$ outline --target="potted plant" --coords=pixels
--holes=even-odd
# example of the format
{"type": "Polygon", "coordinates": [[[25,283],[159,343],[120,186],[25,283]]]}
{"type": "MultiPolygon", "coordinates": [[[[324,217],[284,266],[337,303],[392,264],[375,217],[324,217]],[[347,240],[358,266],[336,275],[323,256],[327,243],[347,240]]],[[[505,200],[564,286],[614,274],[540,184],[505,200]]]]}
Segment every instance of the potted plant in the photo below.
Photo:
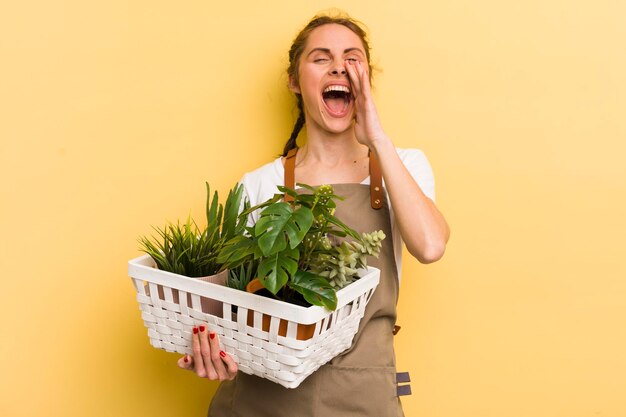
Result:
{"type": "MultiPolygon", "coordinates": [[[[219,336],[221,348],[235,360],[241,372],[258,376],[294,389],[309,375],[350,346],[359,326],[360,321],[380,279],[380,271],[372,267],[363,268],[368,255],[377,256],[384,235],[379,232],[360,234],[344,224],[334,214],[337,197],[330,186],[315,188],[303,185],[306,195],[280,186],[281,193],[266,202],[251,208],[246,203],[241,214],[236,214],[241,204],[240,188],[234,193],[232,203],[227,202],[223,217],[219,220],[220,209],[207,207],[207,213],[217,213],[213,225],[221,224],[220,235],[215,247],[220,247],[216,260],[218,271],[229,269],[228,286],[221,286],[155,268],[156,259],[170,259],[172,264],[184,264],[183,259],[194,251],[171,243],[160,232],[161,246],[151,248],[155,261],[147,255],[128,261],[128,271],[136,290],[136,296],[151,343],[154,347],[182,354],[192,354],[191,333],[194,326],[205,324],[219,336]],[[221,312],[202,312],[198,307],[202,297],[222,304],[221,312]],[[270,298],[245,291],[256,278],[270,298]],[[248,215],[254,210],[262,210],[260,219],[254,226],[246,227],[248,215]],[[286,194],[293,199],[293,205],[281,201],[286,194]],[[159,287],[164,289],[165,300],[156,294],[159,287]],[[172,298],[175,292],[181,295],[178,303],[172,298]]],[[[167,235],[195,235],[194,224],[189,221],[181,227],[183,233],[165,231],[167,235]],[[192,231],[186,234],[187,223],[192,231]]],[[[197,239],[187,239],[188,247],[197,247],[204,230],[199,230],[197,239]]]]}
{"type": "MultiPolygon", "coordinates": [[[[342,197],[335,195],[331,185],[323,185],[315,188],[305,184],[297,184],[310,192],[302,194],[283,186],[278,187],[283,194],[276,194],[272,199],[242,212],[240,217],[245,218],[254,210],[261,210],[259,219],[253,227],[246,227],[247,233],[235,236],[225,244],[217,260],[232,270],[240,269],[248,277],[257,276],[247,284],[247,290],[251,292],[266,290],[266,294],[284,301],[306,306],[313,305],[322,306],[332,311],[337,307],[336,290],[344,287],[359,278],[358,271],[367,267],[367,256],[378,257],[385,234],[381,231],[359,234],[335,216],[336,200],[342,197]],[[283,201],[286,194],[292,198],[291,204],[283,201]],[[256,268],[256,273],[249,269],[256,268]]],[[[303,325],[298,338],[310,337],[312,330],[303,325]]],[[[241,288],[243,280],[239,279],[238,283],[241,288]]],[[[285,329],[287,323],[280,323],[285,329]]]]}
{"type": "MultiPolygon", "coordinates": [[[[164,228],[154,227],[158,236],[141,236],[139,240],[141,250],[150,256],[158,269],[184,276],[222,285],[226,282],[228,271],[217,258],[225,243],[235,236],[240,235],[244,232],[245,220],[238,216],[241,207],[249,207],[247,201],[243,202],[243,187],[239,185],[229,191],[228,196],[224,205],[220,204],[217,190],[211,198],[210,186],[207,181],[206,216],[207,225],[201,229],[189,215],[185,223],[167,223],[164,228]]],[[[221,312],[221,304],[201,297],[202,311],[214,314],[221,312]]],[[[174,303],[179,303],[179,295],[177,290],[172,290],[174,303]]],[[[164,300],[163,286],[158,286],[159,297],[164,300]]],[[[188,302],[191,306],[191,297],[188,293],[188,302]]]]}

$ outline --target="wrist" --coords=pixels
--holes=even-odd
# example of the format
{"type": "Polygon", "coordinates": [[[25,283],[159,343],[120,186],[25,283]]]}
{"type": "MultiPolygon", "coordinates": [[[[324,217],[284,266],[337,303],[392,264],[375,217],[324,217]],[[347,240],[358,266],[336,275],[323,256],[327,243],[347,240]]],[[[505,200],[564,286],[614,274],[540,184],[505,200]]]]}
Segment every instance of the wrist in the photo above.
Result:
{"type": "Polygon", "coordinates": [[[395,151],[395,148],[390,138],[383,134],[381,137],[371,140],[369,145],[370,151],[374,153],[378,156],[380,153],[384,153],[391,149],[395,151]]]}

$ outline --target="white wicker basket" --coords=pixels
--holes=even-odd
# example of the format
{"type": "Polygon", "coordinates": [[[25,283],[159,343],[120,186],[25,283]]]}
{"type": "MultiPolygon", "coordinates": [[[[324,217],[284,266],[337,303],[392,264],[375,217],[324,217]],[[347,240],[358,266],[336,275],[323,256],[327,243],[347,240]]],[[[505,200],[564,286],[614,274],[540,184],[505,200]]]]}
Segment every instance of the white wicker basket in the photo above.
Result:
{"type": "Polygon", "coordinates": [[[304,307],[167,272],[156,269],[151,257],[145,255],[129,261],[128,270],[137,291],[137,298],[151,343],[154,347],[184,354],[191,354],[191,333],[194,326],[207,323],[209,330],[218,333],[223,348],[237,363],[240,371],[268,379],[289,388],[295,388],[309,375],[336,356],[350,347],[366,306],[379,282],[380,270],[371,267],[363,271],[360,279],[337,292],[338,301],[337,309],[333,312],[318,306],[304,307]],[[222,303],[221,317],[201,311],[201,298],[208,298],[222,303]],[[306,340],[297,339],[297,325],[314,325],[313,336],[306,340]],[[269,328],[263,329],[263,315],[269,316],[269,328]]]}

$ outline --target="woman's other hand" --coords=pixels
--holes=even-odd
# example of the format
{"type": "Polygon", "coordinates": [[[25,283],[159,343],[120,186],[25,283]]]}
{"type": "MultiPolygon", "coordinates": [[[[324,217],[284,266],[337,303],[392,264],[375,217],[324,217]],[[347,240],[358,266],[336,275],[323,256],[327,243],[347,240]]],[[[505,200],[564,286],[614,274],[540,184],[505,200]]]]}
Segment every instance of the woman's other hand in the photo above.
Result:
{"type": "Polygon", "coordinates": [[[220,348],[219,339],[216,333],[208,331],[207,326],[202,325],[193,328],[192,341],[192,345],[193,355],[186,355],[180,358],[177,363],[180,368],[187,370],[193,370],[199,377],[214,380],[231,380],[236,376],[238,369],[237,365],[231,357],[220,348]]]}
{"type": "Polygon", "coordinates": [[[372,96],[367,67],[359,61],[347,60],[345,66],[349,76],[355,101],[355,121],[354,128],[357,141],[367,146],[376,156],[380,164],[383,177],[394,211],[396,221],[399,227],[402,238],[410,254],[424,264],[434,262],[443,257],[450,232],[449,228],[443,216],[439,211],[432,200],[425,196],[421,189],[399,158],[396,148],[391,141],[385,134],[380,123],[372,96]]]}

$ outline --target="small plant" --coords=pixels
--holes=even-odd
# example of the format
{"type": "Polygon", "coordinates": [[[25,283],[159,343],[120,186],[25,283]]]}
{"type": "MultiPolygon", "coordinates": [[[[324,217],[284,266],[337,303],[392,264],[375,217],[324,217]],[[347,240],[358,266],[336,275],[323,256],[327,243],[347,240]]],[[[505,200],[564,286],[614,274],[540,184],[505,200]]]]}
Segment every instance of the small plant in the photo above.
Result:
{"type": "Polygon", "coordinates": [[[230,269],[227,281],[227,286],[233,288],[244,291],[246,290],[246,287],[250,281],[256,277],[256,272],[258,268],[258,261],[253,259],[245,263],[240,265],[234,269],[230,269]]]}
{"type": "Polygon", "coordinates": [[[228,241],[217,259],[232,270],[254,261],[258,262],[256,275],[266,289],[283,300],[295,300],[295,294],[299,294],[310,304],[324,306],[331,310],[337,309],[336,289],[343,287],[357,278],[357,269],[366,267],[367,256],[378,256],[382,241],[385,237],[382,231],[360,234],[340,221],[334,214],[338,197],[330,184],[315,188],[304,184],[297,184],[311,193],[299,193],[287,187],[278,186],[282,194],[276,194],[272,199],[243,211],[239,217],[246,218],[254,210],[261,210],[259,221],[252,227],[246,227],[247,234],[236,236],[228,241]],[[286,194],[294,198],[292,204],[282,201],[286,194]]]}
{"type": "MultiPolygon", "coordinates": [[[[224,269],[222,264],[217,259],[219,253],[226,242],[236,236],[242,235],[245,231],[245,219],[238,216],[239,211],[242,206],[243,194],[243,186],[239,185],[229,191],[225,205],[220,204],[217,191],[211,196],[210,185],[206,183],[207,194],[206,209],[207,226],[203,229],[199,228],[194,220],[189,217],[185,223],[168,223],[163,229],[154,227],[159,237],[139,237],[140,249],[151,256],[159,269],[190,277],[199,277],[213,275],[224,269]]],[[[249,204],[246,200],[243,204],[244,209],[249,208],[249,204]]]]}
{"type": "Polygon", "coordinates": [[[367,256],[379,257],[382,241],[386,236],[381,230],[370,233],[361,233],[361,241],[356,241],[350,242],[344,241],[337,245],[332,245],[329,239],[321,244],[327,251],[315,251],[314,258],[311,262],[311,271],[323,277],[327,278],[332,287],[342,288],[358,279],[358,269],[367,267],[367,256]]]}

